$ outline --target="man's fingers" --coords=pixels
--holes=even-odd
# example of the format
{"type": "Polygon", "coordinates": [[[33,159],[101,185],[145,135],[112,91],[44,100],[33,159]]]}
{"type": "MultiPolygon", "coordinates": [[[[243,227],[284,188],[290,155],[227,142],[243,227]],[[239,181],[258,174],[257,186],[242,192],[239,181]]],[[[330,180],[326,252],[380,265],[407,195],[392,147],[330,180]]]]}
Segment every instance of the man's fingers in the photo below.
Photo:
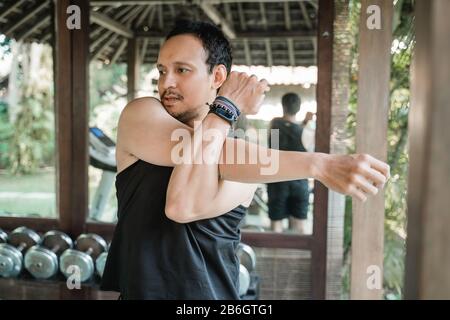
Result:
{"type": "Polygon", "coordinates": [[[378,188],[377,188],[363,177],[363,176],[358,175],[354,178],[355,180],[356,188],[363,189],[361,190],[368,194],[375,195],[378,193],[378,188]]]}
{"type": "Polygon", "coordinates": [[[263,92],[267,92],[271,90],[270,89],[268,81],[265,79],[261,79],[260,82],[261,87],[262,85],[263,91],[263,92]]]}
{"type": "Polygon", "coordinates": [[[369,163],[371,167],[379,171],[388,179],[390,178],[390,166],[387,164],[373,157],[370,157],[369,159],[369,163]]]}
{"type": "Polygon", "coordinates": [[[363,174],[367,179],[371,181],[377,186],[384,186],[387,180],[387,177],[382,174],[378,171],[374,169],[369,167],[363,174]]]}
{"type": "Polygon", "coordinates": [[[350,196],[359,200],[363,202],[365,202],[367,200],[367,196],[359,189],[355,187],[351,188],[350,196]]]}

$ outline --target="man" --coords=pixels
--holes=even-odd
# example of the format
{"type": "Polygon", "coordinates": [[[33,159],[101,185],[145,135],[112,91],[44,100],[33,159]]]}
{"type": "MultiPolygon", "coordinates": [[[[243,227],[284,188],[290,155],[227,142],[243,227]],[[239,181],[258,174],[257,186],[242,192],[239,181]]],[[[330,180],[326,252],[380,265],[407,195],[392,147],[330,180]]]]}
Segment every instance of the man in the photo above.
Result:
{"type": "Polygon", "coordinates": [[[202,22],[186,22],[178,25],[169,33],[159,53],[157,65],[160,75],[158,86],[161,101],[151,98],[136,99],[127,105],[119,118],[116,155],[118,171],[116,182],[118,202],[118,219],[102,280],[102,289],[119,291],[123,299],[239,299],[238,290],[239,263],[234,252],[240,239],[239,224],[245,214],[245,207],[251,200],[256,187],[250,183],[263,183],[312,177],[337,190],[363,199],[379,190],[372,184],[383,185],[389,170],[385,164],[368,156],[341,156],[284,152],[279,152],[279,170],[271,175],[261,175],[262,164],[237,164],[228,147],[234,144],[244,146],[247,155],[259,148],[242,140],[226,137],[231,125],[238,117],[239,113],[256,114],[268,88],[266,81],[240,73],[230,73],[232,60],[230,45],[220,30],[211,24],[202,22]],[[181,134],[191,148],[180,150],[178,138],[181,134]]]}
{"type": "MultiPolygon", "coordinates": [[[[271,221],[271,229],[275,232],[283,232],[283,220],[289,217],[289,229],[301,234],[305,233],[306,222],[309,205],[309,188],[307,179],[296,180],[271,183],[267,185],[268,199],[269,217],[271,221]]],[[[270,124],[270,129],[278,130],[279,134],[279,139],[277,149],[282,150],[303,152],[307,151],[301,140],[304,125],[311,119],[312,114],[310,112],[305,118],[302,126],[296,122],[296,114],[300,111],[301,99],[296,93],[286,93],[282,98],[283,117],[273,119],[270,124]]],[[[270,137],[269,134],[269,147],[273,148],[270,137]]]]}

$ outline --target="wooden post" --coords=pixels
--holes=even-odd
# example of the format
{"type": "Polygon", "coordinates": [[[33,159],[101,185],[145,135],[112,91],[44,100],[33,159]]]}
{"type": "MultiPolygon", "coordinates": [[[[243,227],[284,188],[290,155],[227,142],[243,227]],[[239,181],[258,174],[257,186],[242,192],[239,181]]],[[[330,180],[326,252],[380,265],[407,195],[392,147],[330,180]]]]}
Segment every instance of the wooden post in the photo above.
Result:
{"type": "Polygon", "coordinates": [[[66,26],[66,9],[70,4],[70,0],[60,0],[55,3],[55,61],[54,67],[55,83],[55,103],[56,125],[55,132],[57,148],[57,159],[56,163],[57,179],[57,206],[59,213],[60,225],[60,229],[65,232],[70,232],[71,226],[71,219],[72,165],[72,126],[71,117],[72,113],[71,106],[71,74],[72,70],[71,65],[72,56],[70,31],[66,26]]]}
{"type": "MultiPolygon", "coordinates": [[[[361,10],[359,30],[359,58],[358,99],[356,141],[356,153],[367,153],[381,160],[387,161],[387,131],[389,98],[390,56],[392,37],[393,3],[385,0],[362,0],[361,5],[361,10]],[[381,24],[377,23],[377,18],[381,24]]],[[[351,299],[382,299],[383,295],[382,285],[383,280],[384,218],[384,192],[380,192],[376,197],[370,197],[364,204],[357,200],[353,201],[352,250],[351,277],[351,299]]]]}
{"type": "MultiPolygon", "coordinates": [[[[330,153],[335,154],[347,154],[347,146],[346,142],[347,136],[346,124],[348,112],[348,108],[350,89],[350,80],[349,67],[352,57],[351,50],[354,36],[351,30],[351,26],[349,16],[349,0],[335,0],[334,42],[333,51],[337,53],[333,55],[332,83],[332,97],[330,133],[331,131],[330,153]]],[[[335,191],[329,190],[328,195],[328,221],[327,242],[326,299],[330,299],[334,300],[341,299],[342,291],[342,274],[344,250],[344,236],[345,196],[335,191]]]]}
{"type": "Polygon", "coordinates": [[[139,71],[140,67],[139,58],[139,49],[136,38],[132,38],[128,40],[127,65],[127,84],[128,92],[127,96],[129,101],[133,100],[137,95],[139,80],[139,71]]]}
{"type": "Polygon", "coordinates": [[[450,93],[449,89],[450,77],[450,21],[448,17],[450,10],[450,2],[446,0],[438,0],[432,1],[416,0],[416,42],[412,68],[411,89],[412,96],[409,123],[410,158],[408,196],[408,226],[405,295],[405,299],[450,299],[450,233],[448,229],[450,222],[450,136],[446,130],[450,119],[450,93]]]}
{"type": "Polygon", "coordinates": [[[73,0],[72,4],[79,6],[81,10],[81,28],[72,30],[72,89],[73,93],[72,104],[73,126],[72,145],[73,151],[72,155],[73,159],[72,209],[72,233],[78,235],[84,231],[84,226],[88,213],[89,208],[88,183],[88,177],[89,155],[88,151],[89,139],[88,131],[89,115],[89,13],[89,0],[73,0]]]}
{"type": "Polygon", "coordinates": [[[88,74],[89,14],[89,0],[78,0],[74,1],[62,0],[55,2],[55,48],[56,52],[55,77],[56,136],[58,148],[57,166],[58,186],[58,203],[60,226],[62,230],[76,236],[82,232],[88,212],[88,74]],[[69,30],[66,23],[68,17],[67,8],[71,5],[77,5],[81,11],[81,29],[69,30]]]}
{"type": "MultiPolygon", "coordinates": [[[[318,34],[318,81],[316,89],[317,103],[316,151],[330,153],[331,100],[332,88],[333,37],[334,5],[334,0],[319,0],[319,6],[318,23],[319,27],[318,34]]],[[[324,185],[315,180],[314,195],[313,239],[311,255],[312,299],[326,299],[326,294],[327,245],[328,190],[324,185]]]]}

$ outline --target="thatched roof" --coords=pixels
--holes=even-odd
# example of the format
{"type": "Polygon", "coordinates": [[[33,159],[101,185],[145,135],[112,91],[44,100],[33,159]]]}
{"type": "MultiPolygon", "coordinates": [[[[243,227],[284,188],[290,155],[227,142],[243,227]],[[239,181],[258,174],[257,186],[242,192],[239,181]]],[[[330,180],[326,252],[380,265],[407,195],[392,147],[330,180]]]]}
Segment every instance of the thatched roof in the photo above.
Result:
{"type": "MultiPolygon", "coordinates": [[[[210,0],[203,1],[199,0],[135,1],[120,1],[90,0],[90,48],[91,58],[111,62],[125,61],[127,40],[133,37],[138,39],[141,57],[144,56],[144,63],[155,63],[161,42],[165,35],[173,26],[176,18],[188,11],[195,19],[210,20],[219,25],[232,42],[234,59],[234,64],[259,65],[284,65],[307,66],[315,64],[317,20],[317,0],[308,1],[302,0],[298,1],[210,0]]],[[[0,32],[11,38],[22,41],[53,42],[53,2],[49,0],[6,0],[0,2],[0,32]]]]}

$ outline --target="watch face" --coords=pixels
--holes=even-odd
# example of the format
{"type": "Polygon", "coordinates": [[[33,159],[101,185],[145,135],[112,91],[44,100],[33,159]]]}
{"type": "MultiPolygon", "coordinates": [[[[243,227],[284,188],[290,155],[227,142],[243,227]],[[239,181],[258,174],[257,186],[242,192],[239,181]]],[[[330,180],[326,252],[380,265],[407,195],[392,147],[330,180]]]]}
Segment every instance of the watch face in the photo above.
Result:
{"type": "Polygon", "coordinates": [[[230,110],[225,106],[223,106],[220,104],[216,104],[214,103],[210,108],[210,112],[214,113],[225,120],[232,124],[237,121],[237,116],[230,110]]]}

